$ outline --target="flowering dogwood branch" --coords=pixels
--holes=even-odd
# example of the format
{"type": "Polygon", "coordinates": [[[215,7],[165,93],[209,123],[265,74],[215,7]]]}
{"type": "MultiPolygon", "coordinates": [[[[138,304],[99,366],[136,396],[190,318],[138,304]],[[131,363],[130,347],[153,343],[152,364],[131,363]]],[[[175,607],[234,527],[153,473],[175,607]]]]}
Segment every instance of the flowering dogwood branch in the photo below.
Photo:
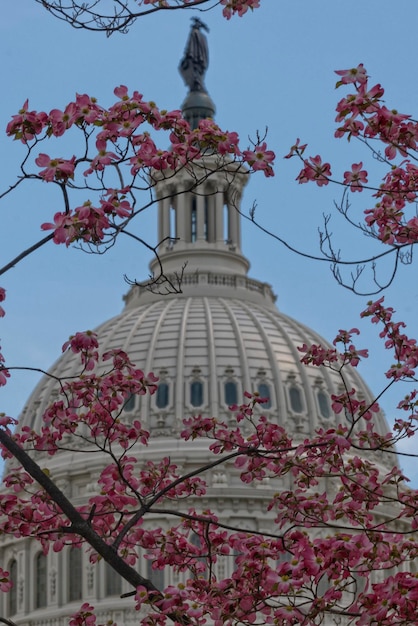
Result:
{"type": "MultiPolygon", "coordinates": [[[[267,176],[273,176],[274,153],[267,149],[265,141],[256,143],[248,149],[240,150],[238,134],[222,131],[211,119],[202,120],[197,128],[192,130],[179,111],[160,111],[153,102],[146,102],[138,91],[130,95],[124,85],[114,90],[117,100],[109,109],[102,106],[92,97],[80,94],[62,110],[54,109],[48,113],[29,110],[28,100],[7,126],[7,134],[24,145],[26,153],[21,165],[21,172],[18,182],[3,192],[2,197],[11,193],[24,181],[37,181],[55,186],[61,191],[63,208],[55,213],[53,220],[44,222],[41,228],[52,233],[18,255],[1,269],[2,274],[52,239],[57,244],[71,245],[75,243],[92,251],[100,251],[114,245],[121,232],[133,236],[127,229],[129,224],[157,201],[154,188],[158,180],[174,176],[184,169],[189,173],[189,186],[184,192],[190,192],[225,166],[226,161],[238,168],[245,164],[248,173],[262,171],[267,176]],[[77,155],[53,157],[45,152],[36,153],[39,145],[53,138],[58,139],[69,133],[81,140],[77,155]],[[158,148],[151,133],[168,135],[170,145],[168,149],[158,148]],[[211,167],[191,167],[197,163],[203,163],[207,153],[218,155],[218,163],[212,163],[211,167]],[[137,193],[148,191],[150,201],[137,206],[137,193]]],[[[152,282],[169,284],[160,263],[160,275],[154,277],[152,282]]],[[[158,245],[152,246],[138,236],[138,240],[157,253],[158,245]]]]}
{"type": "Polygon", "coordinates": [[[338,102],[336,121],[338,125],[334,136],[338,138],[355,139],[372,152],[373,160],[386,168],[381,181],[370,183],[370,174],[363,159],[353,163],[338,177],[332,174],[332,165],[319,155],[306,156],[307,145],[297,140],[285,158],[296,157],[303,165],[296,178],[300,184],[314,182],[319,188],[332,183],[344,187],[343,197],[337,208],[352,226],[359,229],[363,234],[388,246],[388,251],[394,258],[393,269],[386,280],[378,280],[376,274],[376,263],[383,255],[379,253],[359,262],[355,272],[348,281],[342,278],[340,268],[344,263],[340,253],[335,251],[328,228],[328,216],[325,222],[325,230],[320,232],[320,249],[332,263],[334,274],[340,284],[350,287],[358,293],[357,284],[367,265],[371,267],[376,288],[368,293],[379,293],[391,283],[399,263],[411,263],[412,249],[417,240],[417,219],[415,209],[418,191],[417,148],[418,124],[410,115],[400,113],[394,109],[388,109],[383,100],[384,90],[380,84],[370,86],[366,70],[361,63],[358,67],[336,72],[339,77],[336,88],[353,88],[354,92],[348,94],[338,102]],[[364,210],[363,219],[349,217],[348,195],[370,192],[375,201],[375,206],[364,210]]]}

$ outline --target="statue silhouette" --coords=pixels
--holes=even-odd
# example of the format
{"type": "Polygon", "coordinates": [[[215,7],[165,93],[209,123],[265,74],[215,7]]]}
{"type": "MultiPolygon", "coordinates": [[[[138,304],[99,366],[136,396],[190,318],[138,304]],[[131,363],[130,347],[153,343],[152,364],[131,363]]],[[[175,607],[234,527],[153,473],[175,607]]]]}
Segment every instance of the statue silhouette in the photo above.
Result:
{"type": "Polygon", "coordinates": [[[183,58],[180,63],[179,70],[184,82],[188,86],[190,91],[198,91],[205,92],[207,91],[204,84],[204,77],[209,61],[208,46],[206,37],[202,31],[203,29],[209,32],[208,27],[199,19],[194,17],[192,20],[192,26],[186,46],[183,58]]]}

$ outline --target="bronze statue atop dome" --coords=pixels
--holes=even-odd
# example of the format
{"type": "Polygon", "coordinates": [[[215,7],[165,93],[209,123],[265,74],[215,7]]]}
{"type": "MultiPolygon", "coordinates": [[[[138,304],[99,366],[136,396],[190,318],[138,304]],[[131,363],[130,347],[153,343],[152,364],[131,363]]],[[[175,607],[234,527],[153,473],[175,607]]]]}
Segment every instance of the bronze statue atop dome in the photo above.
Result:
{"type": "Polygon", "coordinates": [[[209,32],[207,25],[202,22],[199,18],[193,17],[191,29],[182,60],[181,60],[179,68],[180,73],[185,83],[189,88],[190,92],[200,91],[207,93],[204,83],[204,78],[209,62],[208,46],[206,37],[202,30],[209,32]]]}

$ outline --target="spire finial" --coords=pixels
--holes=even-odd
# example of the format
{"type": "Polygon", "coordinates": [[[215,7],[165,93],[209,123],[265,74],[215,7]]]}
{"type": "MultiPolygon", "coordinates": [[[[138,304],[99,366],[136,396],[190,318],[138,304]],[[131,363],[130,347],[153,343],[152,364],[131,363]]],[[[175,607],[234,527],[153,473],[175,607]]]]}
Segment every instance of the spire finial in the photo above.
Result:
{"type": "Polygon", "coordinates": [[[213,118],[215,113],[215,106],[208,93],[204,83],[205,76],[209,63],[209,56],[207,38],[203,31],[209,32],[209,28],[199,18],[193,17],[191,28],[183,56],[179,66],[179,71],[185,83],[189,87],[189,92],[182,106],[183,115],[193,128],[197,127],[201,119],[209,118],[213,118]]]}

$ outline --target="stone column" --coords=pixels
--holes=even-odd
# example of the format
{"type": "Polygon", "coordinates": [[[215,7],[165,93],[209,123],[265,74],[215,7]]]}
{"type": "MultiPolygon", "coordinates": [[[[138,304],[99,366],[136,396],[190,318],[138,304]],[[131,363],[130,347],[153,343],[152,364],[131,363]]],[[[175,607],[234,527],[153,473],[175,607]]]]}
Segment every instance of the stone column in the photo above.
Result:
{"type": "Polygon", "coordinates": [[[163,197],[159,202],[159,218],[158,222],[159,226],[158,232],[159,242],[160,242],[169,237],[175,237],[175,233],[170,233],[170,216],[171,198],[167,197],[163,197]]]}
{"type": "Polygon", "coordinates": [[[200,186],[197,191],[198,195],[196,195],[197,219],[197,238],[196,236],[197,241],[205,241],[206,237],[205,236],[205,199],[203,195],[203,191],[200,186]]]}

